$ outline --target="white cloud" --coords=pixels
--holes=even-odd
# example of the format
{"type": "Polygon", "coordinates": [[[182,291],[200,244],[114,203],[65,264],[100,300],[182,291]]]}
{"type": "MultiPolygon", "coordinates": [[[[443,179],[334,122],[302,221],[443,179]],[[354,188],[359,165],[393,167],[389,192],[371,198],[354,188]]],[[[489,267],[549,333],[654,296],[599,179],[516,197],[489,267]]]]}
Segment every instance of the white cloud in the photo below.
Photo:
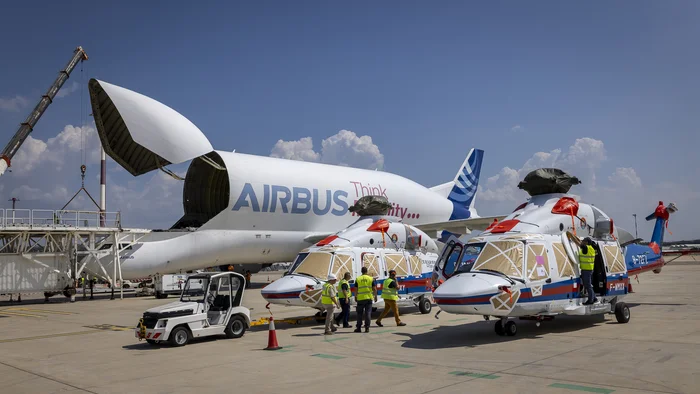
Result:
{"type": "Polygon", "coordinates": [[[83,147],[85,147],[84,153],[88,162],[100,162],[100,150],[96,130],[93,126],[76,127],[72,125],[66,125],[62,131],[55,137],[50,138],[45,142],[29,136],[11,160],[13,173],[22,176],[26,176],[38,166],[45,163],[51,163],[57,170],[61,170],[68,155],[83,154],[83,147]]]}
{"type": "Polygon", "coordinates": [[[348,130],[341,130],[336,134],[323,140],[321,146],[321,153],[314,151],[312,137],[306,137],[293,141],[287,141],[279,140],[272,149],[271,156],[281,158],[297,160],[317,162],[369,169],[382,169],[384,165],[384,156],[373,142],[371,136],[364,136],[358,137],[356,133],[348,130]]]}
{"type": "Polygon", "coordinates": [[[19,95],[14,96],[16,97],[10,98],[0,98],[0,110],[11,112],[17,112],[26,107],[29,103],[28,99],[19,95]]]}
{"type": "Polygon", "coordinates": [[[632,168],[617,168],[613,174],[608,177],[609,181],[614,184],[618,186],[624,186],[631,187],[637,189],[642,187],[642,183],[640,177],[636,173],[636,171],[632,168]]]}
{"type": "Polygon", "coordinates": [[[65,85],[58,91],[55,97],[59,98],[63,98],[78,90],[80,86],[76,81],[73,81],[69,86],[65,85]]]}
{"type": "Polygon", "coordinates": [[[523,129],[521,125],[516,125],[511,128],[511,131],[516,132],[522,131],[523,129]]]}

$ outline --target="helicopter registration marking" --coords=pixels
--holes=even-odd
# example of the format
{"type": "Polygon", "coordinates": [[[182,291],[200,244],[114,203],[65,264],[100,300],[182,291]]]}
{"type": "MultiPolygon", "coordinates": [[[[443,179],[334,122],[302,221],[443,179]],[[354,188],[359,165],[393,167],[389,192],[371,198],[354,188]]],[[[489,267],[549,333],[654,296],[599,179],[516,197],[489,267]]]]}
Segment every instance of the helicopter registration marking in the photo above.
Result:
{"type": "Polygon", "coordinates": [[[617,282],[619,283],[610,283],[609,288],[612,291],[621,291],[625,289],[625,283],[617,282]]]}

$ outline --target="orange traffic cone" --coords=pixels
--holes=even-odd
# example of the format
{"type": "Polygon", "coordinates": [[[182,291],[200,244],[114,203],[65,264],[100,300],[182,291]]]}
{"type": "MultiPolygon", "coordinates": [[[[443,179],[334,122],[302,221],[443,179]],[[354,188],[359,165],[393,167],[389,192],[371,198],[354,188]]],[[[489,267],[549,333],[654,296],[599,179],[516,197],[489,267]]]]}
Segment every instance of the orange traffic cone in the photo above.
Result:
{"type": "Polygon", "coordinates": [[[269,329],[268,344],[267,348],[264,349],[267,350],[278,350],[283,348],[279,346],[277,341],[275,328],[274,323],[274,318],[270,316],[269,325],[269,329]]]}

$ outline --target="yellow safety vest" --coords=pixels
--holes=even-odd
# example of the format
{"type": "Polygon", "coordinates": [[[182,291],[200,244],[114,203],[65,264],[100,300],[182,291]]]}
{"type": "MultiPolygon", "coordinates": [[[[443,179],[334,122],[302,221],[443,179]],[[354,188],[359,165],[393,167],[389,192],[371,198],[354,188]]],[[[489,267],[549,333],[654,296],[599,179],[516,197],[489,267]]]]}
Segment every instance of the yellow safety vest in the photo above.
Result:
{"type": "Polygon", "coordinates": [[[367,275],[361,275],[356,279],[357,285],[357,301],[372,300],[373,298],[372,286],[373,278],[367,275]]]}
{"type": "Polygon", "coordinates": [[[595,250],[591,247],[587,245],[586,253],[580,252],[579,255],[580,271],[594,271],[594,263],[596,254],[595,250]]]}
{"type": "Polygon", "coordinates": [[[350,287],[348,281],[344,279],[342,279],[338,284],[337,288],[338,294],[341,299],[348,299],[352,296],[350,287]],[[347,285],[348,289],[349,290],[345,291],[342,288],[343,284],[347,285]]]}
{"type": "Polygon", "coordinates": [[[390,288],[389,286],[394,280],[390,278],[389,278],[384,281],[382,289],[382,298],[384,299],[397,301],[399,299],[398,294],[398,289],[396,288],[390,288]]]}
{"type": "Polygon", "coordinates": [[[323,285],[322,296],[322,304],[327,305],[331,305],[333,304],[333,300],[330,296],[330,290],[333,286],[329,283],[327,282],[323,285]]]}

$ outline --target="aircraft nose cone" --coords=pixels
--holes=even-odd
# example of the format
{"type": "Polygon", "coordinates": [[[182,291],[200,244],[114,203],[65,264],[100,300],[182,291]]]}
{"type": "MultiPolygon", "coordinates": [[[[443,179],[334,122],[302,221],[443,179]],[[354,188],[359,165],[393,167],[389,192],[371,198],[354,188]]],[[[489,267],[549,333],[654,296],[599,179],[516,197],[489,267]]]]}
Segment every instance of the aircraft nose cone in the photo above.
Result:
{"type": "Polygon", "coordinates": [[[298,298],[301,292],[305,291],[307,285],[314,285],[317,283],[310,278],[296,275],[287,275],[273,282],[262,289],[261,294],[267,300],[271,302],[275,300],[295,299],[298,298]]]}
{"type": "Polygon", "coordinates": [[[511,288],[511,295],[499,289],[499,286],[514,286],[504,278],[492,275],[477,273],[466,273],[454,276],[450,278],[437,288],[433,295],[435,301],[441,309],[448,313],[501,315],[505,312],[509,312],[517,298],[512,296],[518,291],[511,288]],[[506,305],[504,310],[504,301],[506,305]]]}

